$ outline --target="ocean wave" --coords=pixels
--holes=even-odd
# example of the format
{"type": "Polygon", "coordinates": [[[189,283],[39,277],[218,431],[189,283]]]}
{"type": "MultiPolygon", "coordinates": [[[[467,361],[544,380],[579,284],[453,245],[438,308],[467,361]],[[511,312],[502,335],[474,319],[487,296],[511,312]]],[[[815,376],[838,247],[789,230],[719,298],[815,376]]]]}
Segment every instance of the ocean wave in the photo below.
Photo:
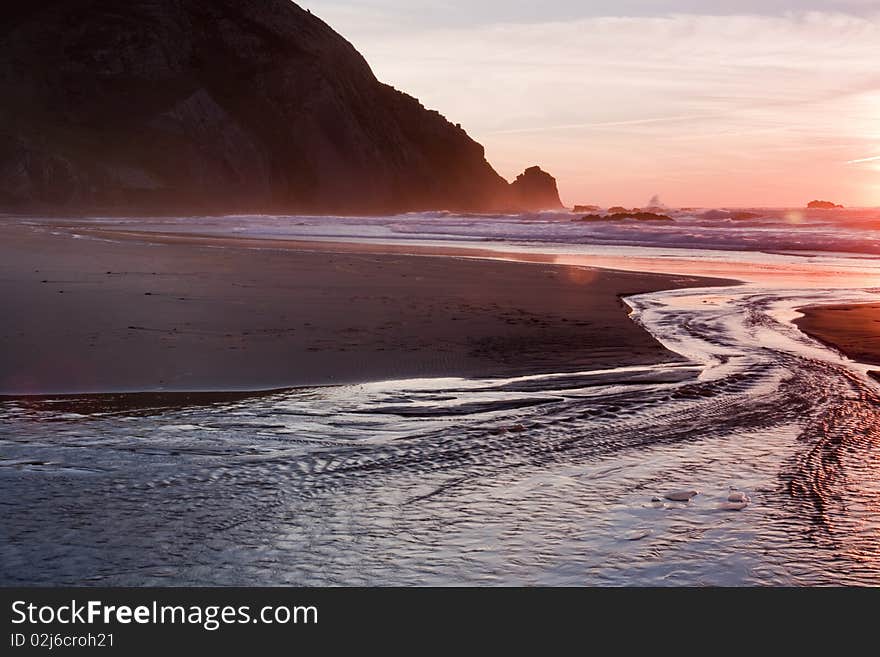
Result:
{"type": "MultiPolygon", "coordinates": [[[[477,243],[606,245],[779,252],[832,252],[880,255],[880,209],[805,210],[801,209],[723,208],[719,209],[664,209],[663,213],[673,220],[668,222],[626,220],[578,222],[581,215],[570,212],[541,212],[512,215],[464,214],[440,211],[374,217],[366,216],[245,215],[144,218],[99,218],[71,221],[71,228],[94,225],[104,228],[114,225],[143,232],[169,232],[260,239],[375,241],[477,243]]],[[[28,218],[29,225],[40,224],[39,220],[28,218]]]]}

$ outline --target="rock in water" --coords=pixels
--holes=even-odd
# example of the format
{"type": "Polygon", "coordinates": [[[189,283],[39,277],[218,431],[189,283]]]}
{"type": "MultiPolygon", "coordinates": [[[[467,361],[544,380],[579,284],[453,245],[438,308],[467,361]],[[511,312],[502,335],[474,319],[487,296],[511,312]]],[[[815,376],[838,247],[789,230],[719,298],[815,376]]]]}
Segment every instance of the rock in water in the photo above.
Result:
{"type": "Polygon", "coordinates": [[[680,491],[675,491],[667,493],[664,497],[668,500],[672,501],[683,502],[687,502],[691,499],[699,494],[699,492],[694,490],[684,490],[680,491]]]}
{"type": "Polygon", "coordinates": [[[554,210],[563,208],[558,191],[556,179],[537,166],[532,166],[518,176],[511,186],[514,195],[512,201],[516,207],[525,210],[554,210]]]}
{"type": "Polygon", "coordinates": [[[483,147],[437,112],[426,109],[416,99],[378,81],[360,53],[325,23],[289,0],[125,0],[7,0],[0,15],[0,199],[1,209],[161,213],[244,212],[383,213],[427,209],[471,210],[532,209],[554,201],[547,177],[527,173],[526,184],[511,186],[486,162],[483,147]]]}
{"type": "Polygon", "coordinates": [[[814,200],[809,202],[807,206],[808,209],[843,209],[844,206],[833,202],[821,200],[814,200]]]}
{"type": "Polygon", "coordinates": [[[726,501],[718,505],[718,509],[724,511],[740,511],[748,507],[750,503],[750,499],[748,495],[741,491],[732,490],[729,494],[726,501]]]}

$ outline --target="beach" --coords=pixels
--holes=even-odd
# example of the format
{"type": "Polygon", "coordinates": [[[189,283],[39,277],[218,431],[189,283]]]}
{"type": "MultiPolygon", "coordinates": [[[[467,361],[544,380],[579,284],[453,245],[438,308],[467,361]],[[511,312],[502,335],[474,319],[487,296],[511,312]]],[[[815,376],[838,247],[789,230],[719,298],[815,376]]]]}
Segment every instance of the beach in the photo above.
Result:
{"type": "MultiPolygon", "coordinates": [[[[880,78],[876,77],[880,12],[865,2],[714,3],[439,3],[292,1],[13,2],[1,20],[0,236],[0,587],[100,587],[96,592],[152,587],[173,592],[153,602],[151,625],[176,625],[168,631],[249,635],[250,645],[296,629],[308,614],[343,628],[332,600],[295,598],[263,605],[260,590],[402,587],[880,587],[880,78]],[[231,622],[210,593],[231,586],[245,602],[231,622]]],[[[14,602],[10,646],[114,646],[114,627],[139,616],[117,599],[94,632],[67,628],[51,596],[14,602]]],[[[395,609],[378,609],[373,629],[355,604],[352,636],[387,626],[395,609]]],[[[572,610],[518,606],[520,613],[566,624],[572,610]]],[[[475,605],[444,610],[485,626],[475,605]]]]}
{"type": "Polygon", "coordinates": [[[853,325],[848,308],[872,301],[880,270],[864,257],[656,248],[654,227],[644,246],[579,245],[580,230],[601,241],[594,228],[559,218],[458,216],[445,218],[387,217],[326,221],[316,217],[58,218],[7,219],[0,229],[0,283],[7,313],[2,316],[4,395],[0,400],[0,480],[7,517],[0,581],[10,584],[201,585],[728,585],[878,584],[877,482],[877,386],[864,369],[791,324],[802,313],[828,315],[824,342],[853,325]],[[579,231],[564,243],[519,239],[543,220],[543,231],[579,231]]]}
{"type": "Polygon", "coordinates": [[[880,366],[880,304],[850,304],[811,306],[799,309],[803,316],[794,322],[801,330],[826,344],[831,346],[850,358],[867,364],[880,366]]]}
{"type": "MultiPolygon", "coordinates": [[[[234,391],[442,376],[503,376],[554,371],[571,371],[675,360],[675,356],[631,320],[622,297],[651,291],[710,284],[711,280],[552,265],[548,262],[506,262],[450,256],[449,250],[409,249],[421,255],[406,255],[366,245],[274,241],[269,244],[193,236],[75,234],[61,227],[6,225],[0,228],[0,281],[5,312],[0,320],[3,349],[0,395],[166,391],[234,391]]],[[[486,251],[462,249],[456,254],[490,255],[486,251]]]]}

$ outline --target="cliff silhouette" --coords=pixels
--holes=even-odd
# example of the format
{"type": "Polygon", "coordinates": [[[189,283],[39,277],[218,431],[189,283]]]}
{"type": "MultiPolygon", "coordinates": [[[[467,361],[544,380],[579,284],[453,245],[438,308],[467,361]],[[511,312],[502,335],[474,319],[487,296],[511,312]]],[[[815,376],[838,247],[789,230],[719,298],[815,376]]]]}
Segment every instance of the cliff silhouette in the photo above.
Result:
{"type": "Polygon", "coordinates": [[[5,3],[0,18],[0,202],[0,210],[80,212],[102,211],[115,214],[225,212],[386,213],[434,209],[461,211],[512,211],[561,207],[554,179],[530,173],[525,184],[510,186],[486,160],[483,147],[437,112],[424,108],[418,100],[378,81],[360,53],[323,21],[288,0],[237,1],[227,0],[22,0],[5,3]]]}

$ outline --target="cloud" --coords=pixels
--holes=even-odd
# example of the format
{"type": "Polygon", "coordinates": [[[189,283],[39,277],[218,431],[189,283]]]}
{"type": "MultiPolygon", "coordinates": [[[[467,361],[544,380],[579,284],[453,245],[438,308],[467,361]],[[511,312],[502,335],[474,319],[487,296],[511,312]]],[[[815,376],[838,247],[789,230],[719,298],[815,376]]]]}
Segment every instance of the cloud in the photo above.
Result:
{"type": "Polygon", "coordinates": [[[544,132],[616,128],[661,123],[691,121],[705,117],[707,115],[684,115],[680,116],[656,117],[619,121],[610,121],[586,123],[578,123],[558,125],[539,125],[529,128],[525,128],[495,131],[488,134],[522,134],[544,132]]]}
{"type": "Polygon", "coordinates": [[[854,159],[844,163],[850,165],[856,164],[869,163],[880,161],[880,156],[875,156],[869,157],[854,159]]]}
{"type": "Polygon", "coordinates": [[[543,0],[539,2],[531,0],[392,0],[299,0],[302,4],[321,16],[343,24],[355,16],[364,28],[393,32],[405,28],[481,26],[504,23],[534,23],[560,21],[575,21],[587,18],[615,16],[650,17],[688,14],[723,16],[748,14],[778,16],[794,12],[814,11],[846,13],[864,15],[877,10],[876,0],[711,0],[597,0],[543,0]]]}
{"type": "MultiPolygon", "coordinates": [[[[859,196],[868,186],[868,168],[840,167],[880,147],[880,13],[870,13],[875,3],[843,2],[797,2],[799,6],[837,9],[833,11],[786,11],[796,3],[763,2],[780,11],[759,13],[758,2],[735,2],[745,12],[722,16],[685,13],[622,16],[602,15],[568,18],[565,9],[592,3],[529,3],[565,20],[460,23],[422,20],[420,2],[408,3],[403,23],[395,11],[399,5],[388,0],[377,14],[366,5],[329,21],[363,52],[379,78],[409,92],[463,126],[487,147],[488,158],[508,178],[535,161],[557,174],[564,196],[582,201],[607,199],[638,204],[655,184],[668,198],[691,204],[721,196],[731,202],[760,196],[761,202],[796,202],[805,192],[824,188],[828,197],[853,196],[851,203],[868,202],[859,196]]],[[[436,16],[464,10],[461,2],[433,3],[436,16]]],[[[646,11],[647,3],[616,3],[618,10],[646,11]]],[[[696,3],[668,2],[653,5],[696,10],[696,3]]]]}

